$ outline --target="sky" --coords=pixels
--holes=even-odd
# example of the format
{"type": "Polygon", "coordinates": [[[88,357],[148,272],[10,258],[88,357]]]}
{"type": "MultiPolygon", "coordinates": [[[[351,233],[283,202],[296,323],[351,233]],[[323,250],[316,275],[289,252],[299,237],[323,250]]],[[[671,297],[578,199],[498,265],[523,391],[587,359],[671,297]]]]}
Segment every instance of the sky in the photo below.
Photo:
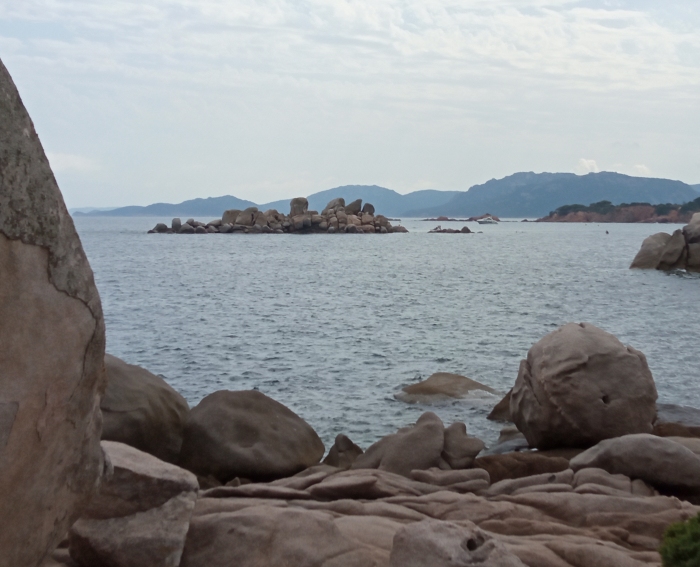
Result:
{"type": "Polygon", "coordinates": [[[229,194],[259,203],[302,195],[345,184],[377,184],[404,193],[421,189],[459,190],[520,171],[610,171],[700,183],[700,3],[696,0],[477,0],[0,0],[0,57],[12,75],[33,120],[69,207],[141,205],[229,194]]]}

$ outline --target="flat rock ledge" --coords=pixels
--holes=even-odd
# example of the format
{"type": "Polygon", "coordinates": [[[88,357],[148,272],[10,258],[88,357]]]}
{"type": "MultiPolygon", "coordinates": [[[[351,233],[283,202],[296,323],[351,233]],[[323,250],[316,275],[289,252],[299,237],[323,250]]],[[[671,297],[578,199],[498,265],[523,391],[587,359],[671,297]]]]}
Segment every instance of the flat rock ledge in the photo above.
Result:
{"type": "Polygon", "coordinates": [[[382,215],[376,215],[374,206],[359,199],[347,205],[342,197],[331,200],[321,213],[308,209],[308,199],[299,197],[291,200],[289,214],[281,213],[274,209],[261,212],[255,206],[241,211],[234,209],[225,211],[221,218],[204,223],[191,218],[184,223],[178,218],[173,219],[170,228],[164,223],[159,223],[147,233],[190,234],[282,234],[289,233],[306,234],[313,233],[336,234],[346,233],[369,234],[406,233],[407,229],[401,225],[393,226],[388,218],[382,215]]]}
{"type": "Polygon", "coordinates": [[[73,528],[68,551],[60,549],[42,567],[74,566],[88,567],[99,557],[100,564],[129,567],[277,567],[281,565],[332,567],[495,566],[530,567],[661,566],[658,546],[667,524],[696,516],[700,508],[675,497],[662,496],[646,482],[577,462],[576,468],[491,483],[489,472],[478,468],[453,471],[434,469],[413,471],[410,478],[378,469],[343,470],[321,464],[292,477],[271,482],[221,487],[193,492],[193,475],[136,450],[112,442],[104,447],[114,462],[114,477],[106,482],[101,505],[73,528]]]}

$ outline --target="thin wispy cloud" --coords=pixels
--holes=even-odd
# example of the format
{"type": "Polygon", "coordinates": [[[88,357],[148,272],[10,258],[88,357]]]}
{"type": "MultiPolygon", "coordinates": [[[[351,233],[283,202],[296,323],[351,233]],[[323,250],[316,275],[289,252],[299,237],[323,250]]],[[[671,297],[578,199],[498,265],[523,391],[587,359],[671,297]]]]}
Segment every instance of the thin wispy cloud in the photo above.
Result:
{"type": "MultiPolygon", "coordinates": [[[[696,103],[700,79],[700,18],[689,0],[664,6],[622,0],[614,2],[552,0],[471,2],[428,0],[303,0],[192,0],[170,1],[25,0],[0,6],[0,53],[32,105],[54,153],[66,153],[60,138],[75,148],[80,134],[104,164],[105,184],[121,185],[120,199],[164,199],[169,191],[175,197],[229,192],[257,200],[326,188],[321,183],[377,182],[403,191],[415,188],[416,179],[432,179],[438,188],[456,189],[519,169],[580,170],[579,155],[593,155],[602,169],[615,163],[648,164],[652,154],[658,163],[639,167],[678,177],[694,175],[696,165],[682,165],[685,156],[655,149],[653,141],[675,132],[678,147],[687,144],[692,126],[680,116],[696,103]],[[68,133],[68,123],[83,122],[68,133]],[[44,91],[50,84],[53,100],[44,91]]],[[[90,188],[74,185],[63,189],[87,200],[90,188]]]]}

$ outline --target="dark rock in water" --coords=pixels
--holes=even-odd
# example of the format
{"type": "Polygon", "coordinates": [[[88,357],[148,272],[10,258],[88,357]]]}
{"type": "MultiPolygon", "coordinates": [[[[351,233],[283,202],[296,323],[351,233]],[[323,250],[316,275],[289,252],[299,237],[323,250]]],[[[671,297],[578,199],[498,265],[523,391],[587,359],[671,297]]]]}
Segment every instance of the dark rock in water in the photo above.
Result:
{"type": "Polygon", "coordinates": [[[362,208],[361,212],[366,214],[373,215],[375,214],[375,207],[371,204],[366,202],[362,208]]]}
{"type": "Polygon", "coordinates": [[[172,220],[171,227],[173,232],[178,233],[182,227],[182,223],[180,218],[173,218],[172,220]]]}
{"type": "Polygon", "coordinates": [[[154,226],[154,231],[158,233],[163,233],[167,232],[168,228],[166,224],[162,223],[157,223],[155,227],[154,226]]]}
{"type": "Polygon", "coordinates": [[[362,449],[354,443],[345,435],[340,434],[336,436],[334,444],[326,457],[323,461],[324,464],[343,469],[349,469],[358,456],[363,454],[362,449]]]}
{"type": "Polygon", "coordinates": [[[179,232],[181,234],[193,234],[195,231],[194,227],[188,223],[183,223],[179,232]]]}
{"type": "Polygon", "coordinates": [[[502,400],[497,403],[487,417],[488,420],[499,421],[512,422],[512,419],[510,411],[510,404],[512,389],[511,389],[502,400]]]}
{"type": "Polygon", "coordinates": [[[569,468],[569,460],[561,457],[550,457],[542,455],[537,452],[511,452],[503,455],[490,455],[476,458],[474,466],[485,470],[489,473],[492,484],[507,479],[514,479],[546,473],[554,473],[563,471],[569,468]]]}
{"type": "Polygon", "coordinates": [[[197,224],[196,222],[193,218],[189,218],[186,222],[186,224],[187,224],[193,228],[195,228],[196,224],[197,224]]]}
{"type": "Polygon", "coordinates": [[[657,403],[657,416],[654,426],[654,434],[663,437],[700,437],[700,409],[680,405],[661,403],[657,403]]]}
{"type": "Polygon", "coordinates": [[[186,400],[161,378],[136,365],[131,365],[114,356],[105,354],[105,367],[108,381],[106,391],[101,403],[103,418],[102,439],[124,443],[154,456],[164,461],[172,463],[177,461],[182,443],[184,426],[189,410],[186,400]]]}
{"type": "Polygon", "coordinates": [[[207,232],[206,228],[202,226],[197,226],[194,231],[197,234],[206,234],[207,232]]]}
{"type": "Polygon", "coordinates": [[[224,483],[236,477],[247,478],[253,480],[268,480],[290,476],[318,463],[325,453],[323,444],[313,429],[300,417],[278,402],[257,391],[218,391],[207,396],[190,412],[186,423],[179,465],[201,476],[213,476],[224,483]]]}
{"type": "Polygon", "coordinates": [[[11,567],[35,566],[56,547],[93,496],[103,470],[103,455],[99,443],[101,420],[99,403],[105,384],[103,364],[105,343],[103,313],[93,274],[30,117],[5,66],[0,62],[0,511],[0,565],[11,567]]]}
{"type": "Polygon", "coordinates": [[[345,206],[345,213],[348,215],[356,215],[360,213],[362,209],[362,199],[358,199],[345,206]]]}
{"type": "Polygon", "coordinates": [[[510,408],[513,421],[532,446],[541,449],[568,447],[589,447],[604,439],[635,433],[651,433],[656,415],[656,388],[644,355],[631,347],[623,345],[616,337],[592,325],[585,323],[570,323],[543,337],[529,351],[526,360],[521,361],[518,377],[512,391],[510,408]]]}

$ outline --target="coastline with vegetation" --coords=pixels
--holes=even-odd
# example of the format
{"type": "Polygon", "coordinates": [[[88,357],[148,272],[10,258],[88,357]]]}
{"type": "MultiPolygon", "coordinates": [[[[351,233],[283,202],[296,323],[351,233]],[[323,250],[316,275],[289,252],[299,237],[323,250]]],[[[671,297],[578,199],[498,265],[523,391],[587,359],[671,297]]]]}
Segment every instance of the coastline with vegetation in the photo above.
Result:
{"type": "Polygon", "coordinates": [[[694,212],[700,212],[700,197],[683,204],[673,204],[669,203],[654,205],[647,203],[624,203],[616,205],[606,200],[590,204],[589,206],[578,204],[564,205],[551,212],[545,217],[536,220],[539,222],[575,222],[624,223],[689,223],[694,212]]]}

